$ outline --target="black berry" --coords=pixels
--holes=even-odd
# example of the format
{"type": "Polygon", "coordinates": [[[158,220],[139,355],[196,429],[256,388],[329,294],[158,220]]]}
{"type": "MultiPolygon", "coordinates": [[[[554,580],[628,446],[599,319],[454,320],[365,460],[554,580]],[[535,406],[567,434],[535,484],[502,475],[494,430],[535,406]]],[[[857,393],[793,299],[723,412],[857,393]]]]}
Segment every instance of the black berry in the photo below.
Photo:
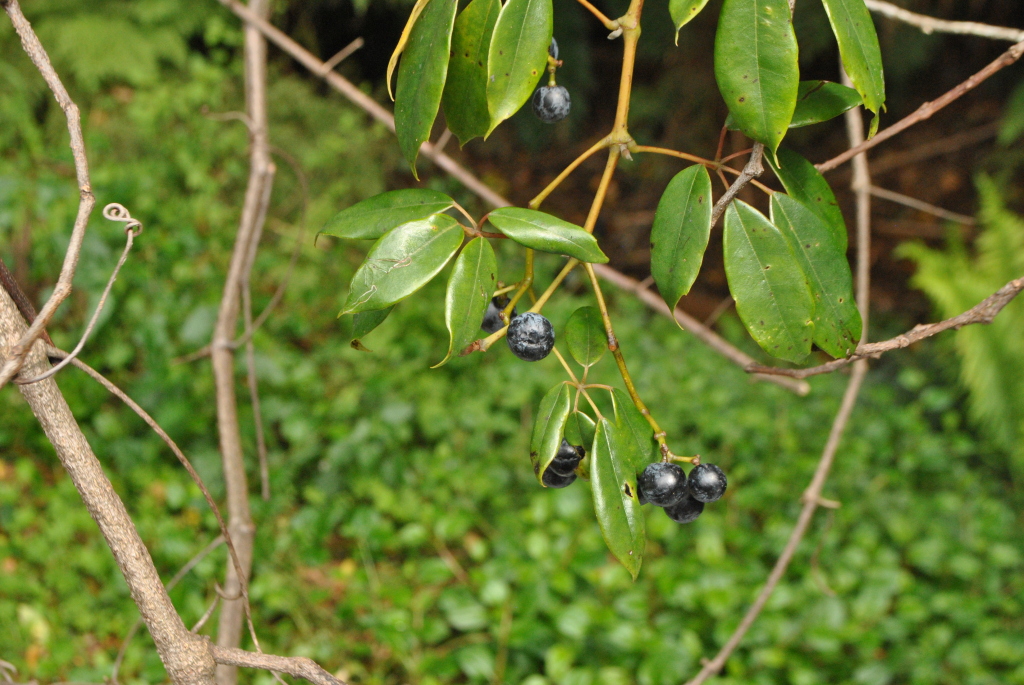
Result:
{"type": "Polygon", "coordinates": [[[549,55],[554,59],[557,60],[559,55],[559,50],[558,45],[556,39],[552,36],[548,51],[549,55]]]}
{"type": "Polygon", "coordinates": [[[555,335],[553,327],[549,320],[538,313],[528,312],[513,319],[509,325],[506,336],[509,348],[517,357],[525,361],[538,361],[545,358],[552,351],[555,341],[555,335]]]}
{"type": "MultiPolygon", "coordinates": [[[[506,325],[501,319],[500,312],[507,306],[509,299],[503,296],[492,298],[485,313],[481,326],[483,330],[490,334],[496,332],[506,325]]],[[[514,307],[509,318],[512,319],[519,315],[514,307]]]]}
{"type": "Polygon", "coordinates": [[[687,485],[690,494],[695,500],[706,503],[713,502],[721,498],[727,488],[727,479],[723,471],[717,466],[713,464],[700,464],[693,469],[688,476],[687,485]]]}
{"type": "Polygon", "coordinates": [[[571,105],[571,100],[568,90],[562,86],[556,85],[554,86],[542,86],[536,90],[532,99],[533,111],[542,122],[552,124],[562,120],[568,116],[571,105]]]}
{"type": "Polygon", "coordinates": [[[679,501],[686,493],[686,476],[682,469],[676,464],[660,462],[656,462],[648,465],[638,479],[638,490],[643,500],[662,507],[668,507],[679,501]]]}
{"type": "Polygon", "coordinates": [[[689,493],[685,493],[681,500],[670,506],[665,508],[665,512],[671,520],[681,524],[689,523],[697,519],[704,509],[704,503],[692,498],[689,493]]]}
{"type": "Polygon", "coordinates": [[[570,444],[563,438],[561,445],[556,455],[548,467],[548,472],[552,471],[561,476],[567,476],[573,473],[586,453],[582,446],[574,446],[570,444]]]}
{"type": "Polygon", "coordinates": [[[566,487],[574,482],[577,477],[575,473],[571,473],[565,476],[554,473],[550,468],[543,474],[542,481],[546,487],[559,489],[566,487]]]}

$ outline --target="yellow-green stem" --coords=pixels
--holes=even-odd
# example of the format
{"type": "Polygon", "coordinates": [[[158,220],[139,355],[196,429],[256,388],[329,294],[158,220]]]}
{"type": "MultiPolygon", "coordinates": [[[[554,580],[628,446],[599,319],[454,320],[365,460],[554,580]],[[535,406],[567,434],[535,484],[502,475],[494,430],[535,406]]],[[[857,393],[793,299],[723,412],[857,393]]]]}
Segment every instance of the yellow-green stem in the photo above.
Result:
{"type": "Polygon", "coordinates": [[[542,295],[536,301],[528,311],[539,313],[548,300],[553,294],[568,275],[580,262],[575,259],[570,259],[542,295]]]}
{"type": "Polygon", "coordinates": [[[609,157],[586,221],[583,228],[589,233],[593,233],[595,228],[597,219],[606,197],[608,188],[618,162],[620,155],[620,151],[618,146],[612,146],[609,150],[609,157]]]}
{"type": "Polygon", "coordinates": [[[610,19],[599,10],[596,7],[586,0],[578,0],[578,2],[594,15],[608,30],[613,31],[617,29],[618,25],[615,21],[610,19]]]}
{"type": "Polygon", "coordinates": [[[542,202],[583,162],[599,150],[611,144],[610,136],[605,136],[577,158],[568,166],[535,197],[529,202],[528,207],[532,209],[538,209],[542,202]]]}

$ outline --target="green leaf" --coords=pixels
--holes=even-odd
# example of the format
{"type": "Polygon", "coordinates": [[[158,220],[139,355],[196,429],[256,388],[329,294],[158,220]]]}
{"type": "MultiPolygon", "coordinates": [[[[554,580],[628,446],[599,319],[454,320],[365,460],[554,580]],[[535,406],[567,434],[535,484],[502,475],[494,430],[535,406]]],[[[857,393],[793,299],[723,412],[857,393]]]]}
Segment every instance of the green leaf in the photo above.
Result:
{"type": "Polygon", "coordinates": [[[847,247],[847,230],[843,216],[835,197],[828,183],[822,175],[811,163],[799,154],[788,149],[780,149],[777,154],[778,165],[772,159],[767,160],[770,167],[782,183],[789,195],[801,202],[821,218],[829,228],[836,243],[845,254],[847,247]]]}
{"type": "Polygon", "coordinates": [[[341,314],[382,309],[394,304],[416,291],[432,279],[444,266],[462,243],[463,233],[461,225],[452,217],[444,214],[437,214],[426,219],[404,224],[387,233],[375,242],[364,261],[352,278],[349,295],[341,314]]]}
{"type": "Polygon", "coordinates": [[[598,362],[607,349],[608,341],[600,311],[596,308],[587,306],[577,309],[570,317],[566,325],[565,337],[570,354],[581,365],[588,367],[598,362]]]}
{"type": "Polygon", "coordinates": [[[799,83],[798,50],[787,0],[725,0],[721,13],[715,43],[714,61],[717,84],[738,128],[751,138],[764,144],[773,155],[787,131],[795,109],[799,83]]]}
{"type": "Polygon", "coordinates": [[[442,103],[448,128],[458,137],[463,146],[473,138],[487,134],[490,122],[487,100],[487,62],[492,33],[501,7],[500,0],[473,0],[461,13],[455,21],[447,79],[442,99],[442,103]]]}
{"type": "Polygon", "coordinates": [[[595,238],[580,227],[545,213],[524,208],[506,207],[495,210],[488,215],[488,220],[505,235],[516,242],[539,251],[565,255],[575,258],[582,262],[599,263],[608,263],[608,257],[601,251],[595,238]]]}
{"type": "Polygon", "coordinates": [[[430,0],[412,30],[399,69],[396,93],[395,116],[395,128],[401,150],[411,167],[414,176],[418,179],[415,163],[422,143],[427,140],[439,109],[448,69],[452,31],[459,0],[430,0]]]}
{"type": "Polygon", "coordinates": [[[513,115],[529,98],[547,66],[548,50],[553,30],[553,13],[551,0],[508,0],[502,8],[493,32],[488,54],[487,104],[490,116],[490,124],[486,136],[503,121],[513,115]]]}
{"type": "Polygon", "coordinates": [[[635,475],[642,472],[646,465],[659,459],[659,448],[654,436],[654,431],[650,424],[627,393],[615,387],[612,393],[613,408],[616,420],[616,429],[621,437],[621,441],[625,448],[629,463],[635,475]]]}
{"type": "Polygon", "coordinates": [[[530,458],[539,482],[545,487],[542,478],[548,466],[556,455],[561,443],[565,426],[571,408],[570,387],[567,383],[560,383],[548,391],[541,401],[533,430],[530,449],[530,458]]]}
{"type": "Polygon", "coordinates": [[[454,205],[454,200],[441,192],[425,189],[404,189],[390,191],[373,196],[341,211],[325,224],[320,233],[341,238],[354,239],[378,239],[387,232],[402,224],[423,219],[446,210],[454,205]]]}
{"type": "Polygon", "coordinates": [[[846,357],[854,351],[861,336],[862,321],[853,296],[852,274],[845,254],[834,241],[831,231],[821,218],[797,200],[776,192],[771,199],[771,220],[786,239],[807,277],[815,305],[813,343],[834,357],[846,357]]]}
{"type": "Polygon", "coordinates": [[[857,91],[841,84],[822,80],[800,81],[796,108],[789,128],[797,128],[830,120],[861,104],[863,100],[857,91]]]}
{"type": "Polygon", "coordinates": [[[487,239],[479,237],[470,241],[464,248],[456,261],[448,282],[445,303],[445,321],[450,334],[450,343],[447,355],[435,368],[442,365],[476,339],[482,320],[495,288],[497,267],[495,255],[487,239]]]}
{"type": "Polygon", "coordinates": [[[608,548],[627,569],[635,580],[639,573],[646,542],[644,520],[636,492],[636,475],[624,461],[623,451],[625,447],[615,427],[607,420],[603,418],[598,422],[590,455],[590,473],[596,517],[608,548]]]}
{"type": "Polygon", "coordinates": [[[724,236],[725,271],[739,316],[754,339],[770,355],[796,363],[802,361],[810,351],[814,328],[813,320],[814,306],[806,277],[784,237],[770,221],[754,208],[738,200],[730,205],[726,213],[724,236]]]}
{"type": "Polygon", "coordinates": [[[401,36],[389,60],[386,75],[386,79],[389,96],[394,100],[394,96],[391,85],[395,67],[397,66],[399,57],[403,52],[408,43],[412,31],[419,17],[429,0],[417,0],[404,27],[401,36]]]}
{"type": "Polygon", "coordinates": [[[370,332],[380,325],[388,316],[394,308],[393,306],[380,310],[373,310],[354,314],[352,328],[352,338],[350,344],[352,348],[360,351],[369,352],[373,351],[363,345],[361,339],[370,332]]]}
{"type": "Polygon", "coordinates": [[[675,44],[678,45],[678,35],[681,28],[695,17],[707,4],[708,0],[669,0],[669,7],[670,14],[676,29],[675,44]]]}
{"type": "MultiPolygon", "coordinates": [[[[885,88],[882,59],[875,27],[864,0],[822,0],[836,37],[843,65],[856,89],[860,94],[866,107],[877,115],[885,100],[885,88]]],[[[872,123],[872,134],[877,128],[878,116],[872,123]]]]}
{"type": "Polygon", "coordinates": [[[698,274],[708,242],[711,228],[712,197],[710,176],[703,165],[694,165],[678,173],[669,183],[658,204],[651,232],[651,272],[662,296],[672,310],[681,298],[689,291],[698,274]]]}
{"type": "Polygon", "coordinates": [[[592,445],[596,426],[593,420],[590,416],[581,411],[572,411],[568,417],[565,425],[563,437],[572,445],[581,446],[587,446],[592,445]]]}

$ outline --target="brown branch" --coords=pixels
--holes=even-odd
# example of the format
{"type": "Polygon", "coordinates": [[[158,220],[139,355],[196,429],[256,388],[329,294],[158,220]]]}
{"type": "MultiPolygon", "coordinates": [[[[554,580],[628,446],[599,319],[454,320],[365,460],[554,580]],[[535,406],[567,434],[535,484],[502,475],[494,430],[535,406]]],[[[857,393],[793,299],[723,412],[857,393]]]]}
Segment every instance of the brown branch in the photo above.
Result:
{"type": "MultiPolygon", "coordinates": [[[[6,265],[0,257],[0,285],[10,296],[15,303],[19,312],[26,321],[31,322],[35,320],[37,314],[35,309],[31,302],[19,285],[13,273],[9,271],[6,265]]],[[[41,337],[48,345],[53,343],[45,329],[41,332],[41,337]]]]}
{"type": "Polygon", "coordinates": [[[973,226],[977,223],[974,217],[961,214],[931,204],[907,195],[872,185],[869,190],[873,196],[893,202],[935,216],[939,218],[969,226],[973,226]]]}
{"type": "Polygon", "coordinates": [[[1024,41],[1024,30],[995,26],[976,22],[943,20],[911,12],[885,1],[879,0],[864,0],[868,9],[882,15],[916,27],[926,34],[930,34],[934,32],[969,35],[1012,42],[1024,41]]]}
{"type": "Polygon", "coordinates": [[[763,173],[762,159],[764,150],[763,143],[754,143],[749,160],[740,174],[713,207],[711,221],[712,228],[715,225],[728,206],[743,188],[748,183],[763,173]]]}
{"type": "MultiPolygon", "coordinates": [[[[321,61],[281,31],[253,13],[236,0],[219,1],[242,19],[257,29],[272,42],[314,74],[321,76],[334,88],[372,117],[394,130],[394,119],[392,114],[346,79],[334,72],[323,73],[321,61]]],[[[471,172],[427,142],[420,147],[421,154],[435,162],[438,166],[485,202],[496,207],[512,206],[509,201],[488,187],[471,172]]],[[[751,358],[709,329],[677,308],[674,317],[678,324],[720,353],[744,368],[754,362],[751,358]]],[[[635,280],[605,265],[595,264],[593,269],[600,277],[625,290],[635,292],[635,280]]],[[[765,376],[758,379],[776,384],[802,395],[809,392],[809,384],[782,383],[778,377],[765,376]]],[[[668,316],[673,316],[661,298],[651,293],[639,298],[651,308],[668,316]]],[[[188,361],[206,354],[204,349],[183,359],[188,361]]]]}
{"type": "MultiPolygon", "coordinates": [[[[204,640],[188,632],[170,601],[151,558],[122,502],[109,481],[54,380],[47,380],[19,387],[79,493],[91,516],[96,522],[116,561],[154,641],[169,678],[176,685],[208,685],[213,681],[215,666],[204,640]]],[[[28,328],[6,290],[0,289],[0,355],[7,359],[23,338],[28,328]]],[[[31,347],[24,363],[25,372],[36,376],[50,368],[41,345],[31,347]]]]}
{"type": "Polygon", "coordinates": [[[316,685],[345,685],[344,681],[339,680],[310,659],[305,657],[287,657],[250,652],[236,648],[227,648],[216,645],[210,645],[210,651],[214,659],[218,664],[232,667],[245,667],[262,669],[275,673],[283,673],[304,679],[316,685]]]}
{"type": "Polygon", "coordinates": [[[0,387],[6,384],[17,374],[34,342],[44,334],[44,330],[59,306],[71,293],[73,279],[90,215],[95,203],[90,181],[79,110],[70,97],[52,66],[45,50],[21,10],[17,0],[0,0],[2,6],[10,18],[21,41],[22,46],[52,92],[66,117],[80,198],[78,210],[60,273],[52,294],[23,336],[14,346],[0,370],[0,387]]]}
{"type": "Polygon", "coordinates": [[[770,367],[753,364],[747,367],[747,372],[769,375],[783,376],[800,379],[833,372],[854,362],[868,358],[877,358],[886,352],[907,347],[919,341],[945,331],[973,324],[990,324],[998,313],[1024,289],[1024,277],[1009,282],[995,293],[974,307],[952,318],[932,324],[919,324],[909,331],[885,341],[861,345],[855,354],[847,358],[837,359],[818,366],[802,369],[789,369],[770,367]]]}
{"type": "Polygon", "coordinates": [[[934,114],[974,88],[1000,70],[1016,62],[1024,53],[1024,41],[1016,44],[987,66],[937,99],[923,104],[913,113],[891,126],[883,130],[870,139],[823,163],[816,165],[818,171],[825,172],[835,168],[848,161],[858,154],[872,148],[915,124],[928,119],[934,114]]]}

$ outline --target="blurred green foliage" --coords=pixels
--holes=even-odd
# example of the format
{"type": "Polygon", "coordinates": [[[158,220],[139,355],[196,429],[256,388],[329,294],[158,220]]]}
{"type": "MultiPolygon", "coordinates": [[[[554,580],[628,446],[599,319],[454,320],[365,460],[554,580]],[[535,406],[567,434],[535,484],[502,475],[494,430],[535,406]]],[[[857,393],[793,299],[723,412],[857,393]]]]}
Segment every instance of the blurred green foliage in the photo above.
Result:
{"type": "MultiPolygon", "coordinates": [[[[501,682],[528,685],[675,685],[724,642],[759,588],[788,535],[842,391],[843,377],[817,378],[807,399],[756,382],[629,298],[609,293],[634,379],[680,453],[700,453],[730,474],[730,492],[693,525],[681,528],[651,509],[647,560],[636,584],[605,549],[582,481],[562,492],[538,489],[526,454],[533,411],[543,391],[563,377],[554,359],[526,365],[502,348],[427,370],[444,355],[443,278],[406,302],[366,341],[370,355],[349,348],[345,321],[334,318],[361,250],[307,233],[299,264],[280,309],[255,339],[270,452],[272,499],[252,498],[258,529],[251,599],[264,650],[311,656],[356,684],[501,682]]],[[[791,570],[730,665],[722,683],[1024,683],[1024,559],[1020,492],[1011,490],[1000,445],[966,427],[961,393],[933,345],[884,359],[870,375],[825,494],[844,506],[819,515],[791,570]]],[[[44,40],[61,42],[54,56],[83,112],[98,204],[119,201],[146,224],[84,359],[128,390],[175,437],[219,498],[221,490],[209,367],[172,362],[208,342],[247,175],[245,128],[202,114],[242,109],[236,21],[214,6],[159,2],[76,4],[41,0],[28,8],[44,40]],[[106,59],[131,32],[164,37],[119,59],[106,59]],[[58,38],[69,20],[83,33],[70,42],[58,38]]],[[[105,544],[19,395],[5,388],[0,405],[0,657],[17,665],[20,679],[102,681],[136,612],[105,544]]],[[[0,241],[4,256],[25,248],[28,285],[53,283],[77,203],[63,119],[19,49],[8,24],[0,24],[0,241]]],[[[167,579],[217,534],[215,520],[173,457],[140,420],[73,368],[58,381],[167,579]]],[[[271,137],[309,176],[312,229],[338,209],[382,190],[399,157],[393,139],[355,110],[279,65],[271,70],[271,137]]],[[[94,214],[71,300],[50,329],[58,345],[71,347],[120,249],[122,231],[94,214]]],[[[300,185],[281,156],[268,234],[256,267],[256,305],[263,306],[282,277],[301,217],[300,185]]],[[[222,549],[198,565],[171,595],[188,625],[202,615],[224,570],[222,549]]],[[[147,635],[135,638],[122,669],[123,682],[154,682],[166,677],[147,635]]],[[[567,293],[547,309],[560,335],[571,312],[590,299],[567,293]]],[[[607,358],[594,369],[595,381],[615,382],[615,369],[607,358]]],[[[742,339],[739,321],[727,317],[718,325],[734,339],[742,339]]],[[[519,267],[505,253],[501,277],[512,281],[519,267]]],[[[253,455],[251,414],[242,400],[243,426],[253,455]]],[[[559,260],[540,258],[540,278],[551,277],[559,260]]],[[[458,187],[437,186],[471,205],[458,187]]]]}

